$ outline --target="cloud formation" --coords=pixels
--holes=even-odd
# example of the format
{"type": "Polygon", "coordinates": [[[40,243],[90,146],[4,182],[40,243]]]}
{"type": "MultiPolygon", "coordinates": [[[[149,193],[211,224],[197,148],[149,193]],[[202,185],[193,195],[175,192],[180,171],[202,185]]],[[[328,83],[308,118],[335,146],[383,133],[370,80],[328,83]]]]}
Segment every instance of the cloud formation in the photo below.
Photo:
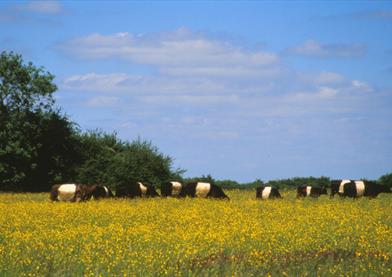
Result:
{"type": "MultiPolygon", "coordinates": [[[[358,80],[352,80],[336,72],[326,71],[308,73],[295,70],[285,65],[277,53],[259,50],[245,50],[227,41],[211,38],[203,34],[183,28],[174,31],[152,34],[142,34],[118,33],[110,35],[93,34],[69,40],[56,47],[66,54],[81,59],[119,59],[135,65],[151,66],[154,73],[99,73],[93,72],[70,76],[62,80],[60,86],[63,90],[95,93],[87,103],[88,107],[96,107],[106,102],[113,106],[127,106],[124,101],[114,101],[122,96],[142,105],[153,105],[159,109],[181,105],[193,106],[204,105],[223,105],[235,107],[239,114],[248,114],[270,116],[285,116],[323,111],[334,112],[342,109],[325,109],[325,104],[339,107],[348,103],[351,98],[357,98],[359,93],[369,93],[374,90],[368,83],[358,80]],[[258,109],[262,111],[251,112],[258,109]]],[[[356,57],[364,54],[364,47],[356,44],[323,44],[313,41],[309,41],[302,45],[291,49],[291,53],[321,57],[356,57]]]]}
{"type": "Polygon", "coordinates": [[[379,125],[379,121],[367,117],[379,113],[391,114],[384,107],[388,94],[380,96],[379,91],[367,81],[350,77],[340,67],[334,72],[333,66],[352,58],[359,58],[366,54],[366,47],[360,44],[350,43],[325,44],[310,40],[285,52],[306,57],[329,58],[334,59],[327,68],[313,69],[307,71],[296,68],[296,64],[288,64],[284,54],[263,49],[244,48],[231,42],[182,28],[171,32],[148,34],[117,33],[111,34],[91,34],[69,40],[55,47],[66,55],[84,63],[92,61],[96,64],[114,61],[121,64],[122,70],[114,72],[100,70],[83,72],[63,78],[58,85],[63,96],[74,101],[78,98],[77,109],[95,116],[87,123],[83,116],[81,120],[87,128],[94,128],[98,125],[109,131],[118,131],[124,137],[130,138],[139,135],[153,140],[171,144],[175,155],[186,168],[191,168],[196,158],[200,160],[200,168],[203,168],[206,153],[220,153],[221,158],[213,157],[224,163],[231,159],[234,163],[237,156],[251,163],[271,166],[275,155],[281,157],[274,160],[278,168],[286,157],[290,160],[308,159],[310,152],[314,160],[318,160],[320,144],[328,148],[327,153],[330,163],[335,164],[335,158],[345,154],[340,151],[351,147],[356,154],[361,147],[353,147],[360,140],[372,141],[372,130],[385,127],[379,125]]]}
{"type": "Polygon", "coordinates": [[[46,1],[32,1],[21,4],[17,2],[8,6],[4,9],[0,11],[0,21],[10,22],[18,24],[24,24],[33,25],[38,24],[44,26],[53,26],[59,24],[58,19],[55,17],[64,12],[64,8],[60,2],[55,0],[50,0],[46,1]]]}
{"type": "Polygon", "coordinates": [[[25,4],[19,4],[12,7],[16,10],[29,12],[47,14],[57,14],[62,12],[63,8],[60,2],[55,0],[50,0],[42,1],[34,0],[36,1],[31,1],[25,4]]]}
{"type": "Polygon", "coordinates": [[[366,46],[362,44],[344,44],[340,43],[332,44],[323,44],[314,40],[308,40],[301,44],[295,47],[289,48],[285,52],[292,55],[297,55],[301,56],[323,58],[354,58],[363,57],[366,53],[366,46]]]}
{"type": "Polygon", "coordinates": [[[124,33],[118,33],[110,35],[92,34],[84,37],[74,38],[56,47],[70,56],[86,59],[104,59],[117,58],[133,63],[154,66],[163,74],[175,76],[204,76],[227,77],[263,77],[275,76],[281,73],[278,54],[260,50],[256,51],[247,51],[227,42],[208,38],[199,33],[192,32],[185,28],[181,28],[175,31],[151,35],[124,33]]]}

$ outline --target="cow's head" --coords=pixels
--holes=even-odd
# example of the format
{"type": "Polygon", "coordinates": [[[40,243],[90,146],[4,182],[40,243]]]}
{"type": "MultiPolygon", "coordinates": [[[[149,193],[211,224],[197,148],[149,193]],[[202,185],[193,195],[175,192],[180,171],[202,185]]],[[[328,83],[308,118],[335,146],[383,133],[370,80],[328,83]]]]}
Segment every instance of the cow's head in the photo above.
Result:
{"type": "Polygon", "coordinates": [[[147,196],[156,197],[160,195],[158,193],[153,185],[148,185],[147,188],[147,196]]]}
{"type": "Polygon", "coordinates": [[[93,191],[93,195],[94,199],[98,199],[103,198],[112,197],[114,196],[110,188],[106,186],[97,185],[93,191]]]}
{"type": "Polygon", "coordinates": [[[81,200],[85,201],[86,200],[90,200],[93,195],[93,194],[97,187],[97,185],[80,185],[81,195],[82,195],[81,200]]]}

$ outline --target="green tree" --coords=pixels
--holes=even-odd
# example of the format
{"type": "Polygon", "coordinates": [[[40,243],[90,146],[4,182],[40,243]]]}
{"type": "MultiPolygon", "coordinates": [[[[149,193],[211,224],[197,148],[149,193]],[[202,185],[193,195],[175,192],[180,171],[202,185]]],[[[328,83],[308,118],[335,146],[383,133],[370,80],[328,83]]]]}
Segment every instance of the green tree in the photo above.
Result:
{"type": "Polygon", "coordinates": [[[113,180],[113,172],[107,169],[113,164],[116,155],[124,150],[124,144],[117,138],[116,134],[109,134],[96,130],[98,131],[91,131],[79,135],[80,146],[79,151],[82,158],[80,165],[78,167],[76,175],[76,180],[81,183],[92,184],[99,184],[111,186],[113,188],[112,184],[113,180]]]}
{"type": "Polygon", "coordinates": [[[48,190],[52,181],[64,178],[69,178],[70,168],[69,164],[73,158],[74,132],[73,126],[65,116],[60,115],[59,111],[55,111],[53,94],[57,88],[53,82],[54,76],[40,67],[36,67],[32,63],[24,64],[22,57],[12,52],[1,52],[0,57],[0,179],[0,190],[14,190],[35,191],[48,190]]]}
{"type": "Polygon", "coordinates": [[[77,180],[82,183],[106,185],[114,189],[119,186],[125,186],[133,181],[144,181],[158,186],[163,182],[181,178],[183,170],[172,168],[173,159],[170,157],[159,152],[158,148],[154,146],[149,142],[138,139],[132,142],[125,142],[118,139],[116,134],[109,134],[99,131],[91,131],[81,135],[80,142],[81,142],[82,164],[78,167],[77,174],[77,180]]]}
{"type": "Polygon", "coordinates": [[[383,185],[386,185],[392,188],[392,173],[389,173],[384,175],[379,178],[378,182],[383,185]]]}
{"type": "Polygon", "coordinates": [[[145,181],[157,185],[168,180],[181,178],[182,169],[172,170],[173,159],[159,152],[158,148],[147,142],[139,139],[133,142],[124,142],[117,138],[116,134],[108,134],[98,131],[81,134],[70,121],[55,108],[53,94],[57,88],[53,82],[54,76],[40,67],[36,67],[31,62],[25,65],[21,56],[13,53],[2,52],[0,58],[0,190],[15,191],[47,191],[54,182],[79,182],[89,184],[105,184],[114,188],[119,185],[125,185],[132,180],[145,181]]]}

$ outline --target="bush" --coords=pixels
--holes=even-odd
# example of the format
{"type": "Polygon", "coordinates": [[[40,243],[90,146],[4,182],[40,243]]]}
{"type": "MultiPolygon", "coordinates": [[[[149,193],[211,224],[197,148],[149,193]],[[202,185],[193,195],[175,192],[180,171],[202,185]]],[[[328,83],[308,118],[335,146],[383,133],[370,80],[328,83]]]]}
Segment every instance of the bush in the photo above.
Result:
{"type": "Polygon", "coordinates": [[[114,189],[119,186],[123,186],[135,181],[147,182],[158,186],[162,183],[174,179],[179,179],[184,171],[180,169],[172,170],[173,159],[170,157],[159,152],[158,148],[153,146],[151,142],[145,141],[138,139],[132,142],[125,142],[118,139],[116,134],[108,134],[98,131],[92,131],[84,134],[80,136],[82,158],[83,162],[79,165],[76,178],[78,182],[89,184],[97,184],[106,185],[114,189]]]}
{"type": "Polygon", "coordinates": [[[382,176],[378,179],[378,182],[383,185],[387,185],[387,186],[392,188],[392,173],[387,173],[389,174],[386,174],[382,176]]]}

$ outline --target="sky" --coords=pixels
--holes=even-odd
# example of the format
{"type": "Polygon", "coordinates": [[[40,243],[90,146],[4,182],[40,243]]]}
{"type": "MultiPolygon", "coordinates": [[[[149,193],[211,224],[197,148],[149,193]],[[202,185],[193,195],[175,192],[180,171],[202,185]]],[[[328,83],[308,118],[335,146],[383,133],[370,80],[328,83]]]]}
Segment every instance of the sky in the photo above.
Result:
{"type": "Polygon", "coordinates": [[[382,1],[303,1],[38,1],[0,1],[0,49],[21,54],[26,62],[30,61],[55,75],[58,90],[55,95],[57,105],[84,131],[98,129],[108,132],[116,132],[121,139],[131,141],[138,138],[150,141],[163,153],[174,158],[173,168],[186,169],[185,177],[211,174],[215,179],[229,179],[245,182],[307,176],[357,179],[362,178],[375,179],[392,170],[392,2],[382,1]]]}

